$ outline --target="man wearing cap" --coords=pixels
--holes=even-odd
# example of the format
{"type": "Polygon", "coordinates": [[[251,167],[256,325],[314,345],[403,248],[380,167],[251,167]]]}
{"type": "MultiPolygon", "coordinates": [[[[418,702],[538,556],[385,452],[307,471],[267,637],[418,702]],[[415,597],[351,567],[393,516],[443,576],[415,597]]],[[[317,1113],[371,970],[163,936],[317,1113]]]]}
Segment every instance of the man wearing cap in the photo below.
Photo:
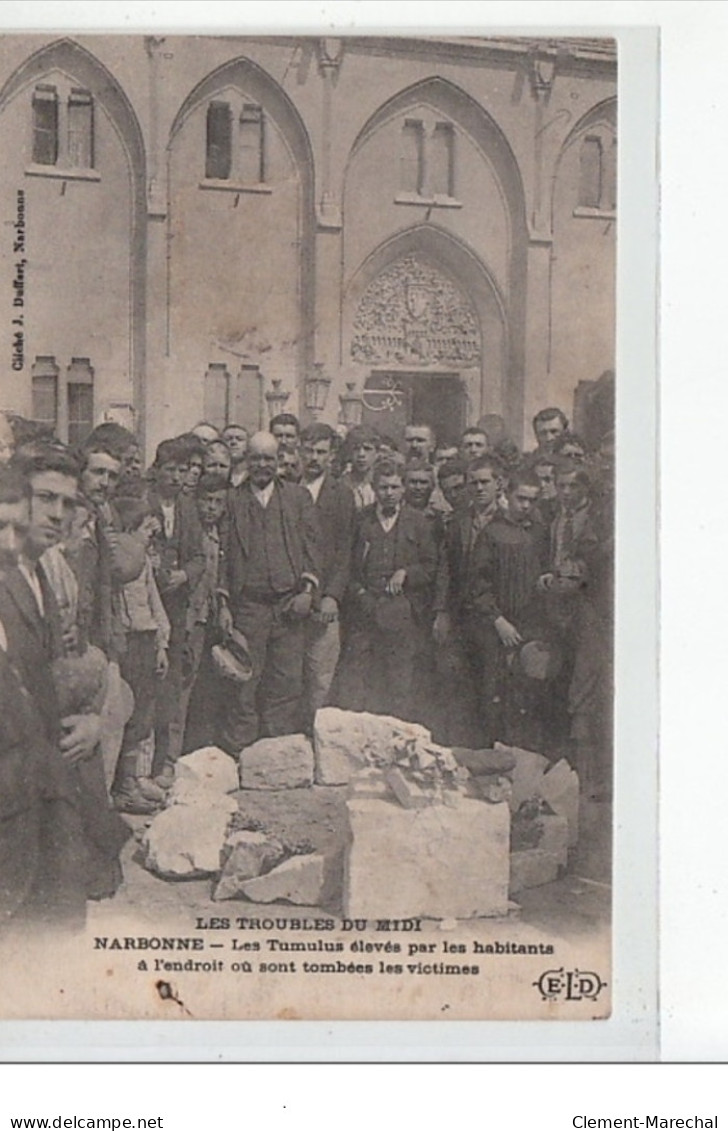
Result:
{"type": "Polygon", "coordinates": [[[220,628],[226,637],[236,628],[247,639],[253,670],[251,679],[233,688],[226,700],[219,745],[234,755],[260,738],[295,733],[302,725],[303,660],[305,640],[305,622],[312,610],[314,596],[319,586],[319,535],[313,500],[305,488],[276,479],[278,443],[272,434],[260,431],[249,441],[249,479],[229,495],[226,539],[219,582],[220,628]]]}

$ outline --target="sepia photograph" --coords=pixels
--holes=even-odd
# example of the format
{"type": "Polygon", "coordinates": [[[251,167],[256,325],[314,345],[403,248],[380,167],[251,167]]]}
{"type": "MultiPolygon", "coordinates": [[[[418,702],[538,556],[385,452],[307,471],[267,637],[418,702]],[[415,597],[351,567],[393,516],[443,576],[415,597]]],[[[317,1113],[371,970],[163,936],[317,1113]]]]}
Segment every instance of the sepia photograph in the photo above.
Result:
{"type": "Polygon", "coordinates": [[[598,35],[5,34],[0,35],[0,312],[0,1015],[3,1020],[462,1020],[605,1021],[613,1008],[614,593],[618,63],[617,39],[598,35]]]}

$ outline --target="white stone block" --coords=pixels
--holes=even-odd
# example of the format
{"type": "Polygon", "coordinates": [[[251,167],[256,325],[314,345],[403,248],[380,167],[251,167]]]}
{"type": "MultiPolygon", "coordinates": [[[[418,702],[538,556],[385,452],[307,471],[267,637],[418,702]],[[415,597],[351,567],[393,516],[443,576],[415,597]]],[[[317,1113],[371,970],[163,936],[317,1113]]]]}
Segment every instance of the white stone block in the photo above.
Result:
{"type": "Polygon", "coordinates": [[[291,789],[312,786],[314,773],[314,754],[310,741],[303,734],[297,734],[262,739],[241,751],[239,758],[240,786],[244,789],[273,790],[291,789]]]}
{"type": "Polygon", "coordinates": [[[405,810],[394,800],[353,798],[347,801],[351,838],[346,858],[343,913],[347,918],[400,918],[468,919],[473,917],[506,915],[508,905],[510,815],[508,805],[463,798],[455,809],[444,805],[405,810]]]}
{"type": "Polygon", "coordinates": [[[564,817],[568,823],[569,833],[569,846],[577,845],[579,834],[579,781],[577,773],[571,768],[566,760],[562,759],[551,767],[543,777],[540,787],[540,795],[557,815],[564,817]]]}
{"type": "Polygon", "coordinates": [[[321,898],[324,880],[324,857],[316,853],[291,857],[266,874],[250,880],[242,886],[242,892],[247,899],[259,903],[268,903],[282,901],[305,906],[316,906],[321,898]]]}
{"type": "Polygon", "coordinates": [[[217,874],[221,866],[221,856],[231,815],[238,809],[234,798],[208,797],[208,803],[188,804],[174,804],[157,815],[146,830],[142,839],[145,868],[165,878],[193,878],[217,874]]]}
{"type": "Polygon", "coordinates": [[[395,755],[395,743],[413,739],[427,744],[432,742],[430,731],[418,724],[411,723],[391,717],[363,712],[346,711],[330,707],[317,710],[314,725],[315,778],[317,783],[326,785],[347,784],[354,775],[366,766],[384,766],[390,764],[395,755]]]}
{"type": "Polygon", "coordinates": [[[239,787],[238,782],[237,766],[234,759],[218,747],[204,747],[182,757],[175,764],[175,779],[169,798],[171,804],[186,803],[201,793],[223,795],[236,791],[239,787]]]}

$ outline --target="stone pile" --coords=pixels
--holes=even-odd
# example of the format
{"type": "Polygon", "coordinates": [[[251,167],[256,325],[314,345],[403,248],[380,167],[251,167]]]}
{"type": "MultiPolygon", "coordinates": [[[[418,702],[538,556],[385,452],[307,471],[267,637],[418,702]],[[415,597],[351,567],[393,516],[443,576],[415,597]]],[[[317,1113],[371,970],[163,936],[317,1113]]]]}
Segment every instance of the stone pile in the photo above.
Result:
{"type": "Polygon", "coordinates": [[[145,867],[166,879],[189,879],[213,876],[219,872],[221,851],[231,819],[237,811],[237,801],[229,795],[237,786],[237,774],[230,758],[218,748],[203,748],[179,760],[176,767],[175,781],[168,799],[167,807],[154,818],[144,833],[141,844],[145,867]]]}
{"type": "Polygon", "coordinates": [[[461,919],[508,914],[510,895],[555,879],[566,864],[568,848],[576,842],[578,815],[578,779],[565,761],[552,765],[537,753],[497,745],[491,750],[449,749],[436,745],[425,727],[390,717],[324,707],[315,717],[313,744],[302,734],[261,740],[240,752],[237,761],[213,746],[180,758],[166,808],[152,820],[141,841],[145,866],[165,879],[213,878],[213,900],[243,899],[258,903],[287,902],[307,907],[330,906],[350,918],[414,918],[461,919]]]}

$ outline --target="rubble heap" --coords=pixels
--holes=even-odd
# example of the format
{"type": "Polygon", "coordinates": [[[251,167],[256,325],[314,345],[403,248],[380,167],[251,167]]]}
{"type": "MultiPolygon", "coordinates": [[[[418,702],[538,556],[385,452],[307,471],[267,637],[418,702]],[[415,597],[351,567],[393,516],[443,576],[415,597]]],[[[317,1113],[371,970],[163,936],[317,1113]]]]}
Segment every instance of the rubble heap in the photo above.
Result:
{"type": "Polygon", "coordinates": [[[350,918],[423,918],[460,919],[508,914],[510,896],[523,889],[553,881],[566,864],[568,849],[577,841],[578,779],[565,760],[554,765],[537,753],[501,746],[479,751],[438,746],[425,727],[389,717],[325,707],[316,714],[312,744],[303,734],[261,740],[241,751],[236,760],[213,746],[180,758],[166,808],[152,820],[141,841],[145,867],[168,880],[211,877],[214,900],[242,899],[258,903],[286,902],[307,907],[330,907],[350,918]]]}

